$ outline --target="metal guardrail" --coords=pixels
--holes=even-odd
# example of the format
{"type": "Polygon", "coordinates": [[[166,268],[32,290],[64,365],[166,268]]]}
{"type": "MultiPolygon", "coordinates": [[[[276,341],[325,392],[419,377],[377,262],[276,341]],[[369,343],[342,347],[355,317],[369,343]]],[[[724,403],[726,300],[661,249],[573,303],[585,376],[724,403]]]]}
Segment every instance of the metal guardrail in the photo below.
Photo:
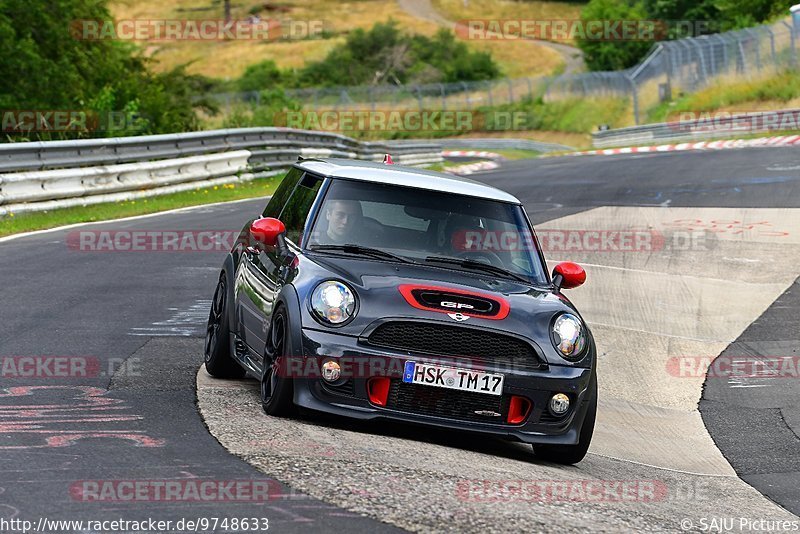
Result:
{"type": "Polygon", "coordinates": [[[65,141],[0,144],[0,215],[134,199],[274,175],[291,165],[300,156],[381,160],[386,152],[391,153],[396,163],[410,165],[425,165],[442,161],[440,145],[426,142],[404,143],[363,142],[337,134],[282,128],[246,128],[166,135],[65,141]]]}
{"type": "Polygon", "coordinates": [[[553,143],[546,143],[528,139],[506,138],[487,138],[451,139],[445,138],[437,140],[444,148],[463,149],[480,149],[497,150],[508,149],[527,150],[545,153],[567,151],[574,150],[574,147],[553,143]]]}
{"type": "Polygon", "coordinates": [[[622,128],[596,132],[592,134],[594,147],[599,148],[644,144],[697,141],[740,135],[771,132],[781,128],[782,123],[790,124],[792,129],[797,129],[797,120],[800,116],[800,109],[758,112],[725,116],[713,115],[674,121],[622,128]]]}
{"type": "MultiPolygon", "coordinates": [[[[133,137],[0,144],[0,172],[24,170],[41,170],[74,166],[101,165],[154,160],[212,153],[233,150],[248,149],[264,162],[273,161],[273,157],[296,158],[301,147],[313,147],[333,149],[356,153],[360,157],[376,155],[398,146],[392,143],[361,142],[348,137],[332,133],[284,128],[247,128],[133,137]],[[284,154],[268,151],[282,149],[284,154]]],[[[436,148],[427,143],[420,146],[403,143],[402,150],[429,150],[436,148]]]]}

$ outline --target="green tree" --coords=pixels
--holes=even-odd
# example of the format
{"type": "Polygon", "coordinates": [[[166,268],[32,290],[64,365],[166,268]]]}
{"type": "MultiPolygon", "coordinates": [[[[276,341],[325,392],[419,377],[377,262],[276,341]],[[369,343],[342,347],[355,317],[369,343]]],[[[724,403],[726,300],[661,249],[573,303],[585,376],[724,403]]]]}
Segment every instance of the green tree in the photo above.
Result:
{"type": "Polygon", "coordinates": [[[131,115],[126,127],[83,133],[87,135],[161,133],[181,131],[198,128],[195,106],[211,109],[207,103],[193,101],[195,91],[206,82],[200,78],[188,76],[180,69],[165,74],[155,74],[149,70],[148,63],[131,43],[110,39],[88,39],[84,30],[89,24],[108,23],[113,19],[104,0],[0,0],[0,108],[8,110],[76,110],[90,112],[114,112],[131,115]]]}
{"type": "Polygon", "coordinates": [[[287,76],[278,68],[274,61],[270,60],[266,60],[249,66],[237,81],[238,90],[243,92],[260,91],[272,88],[282,83],[287,76]]]}
{"type": "MultiPolygon", "coordinates": [[[[594,39],[590,38],[578,39],[578,45],[584,53],[586,65],[591,70],[619,70],[634,66],[648,51],[654,43],[647,40],[618,40],[610,36],[603,35],[601,39],[594,39]]],[[[582,11],[581,20],[585,22],[594,21],[606,21],[647,20],[647,14],[642,3],[629,0],[591,0],[582,11]]]]}
{"type": "Polygon", "coordinates": [[[442,29],[432,38],[420,35],[411,36],[400,31],[396,22],[390,20],[386,23],[377,23],[370,30],[356,29],[348,35],[345,42],[335,48],[321,61],[309,63],[299,74],[299,84],[306,86],[364,85],[373,85],[385,83],[399,84],[412,83],[468,81],[491,79],[498,76],[500,71],[489,53],[471,51],[465,43],[456,40],[452,32],[442,29]]]}
{"type": "Polygon", "coordinates": [[[722,14],[722,30],[743,28],[769,21],[782,15],[788,15],[790,7],[797,2],[793,0],[716,0],[715,4],[722,14]]]}

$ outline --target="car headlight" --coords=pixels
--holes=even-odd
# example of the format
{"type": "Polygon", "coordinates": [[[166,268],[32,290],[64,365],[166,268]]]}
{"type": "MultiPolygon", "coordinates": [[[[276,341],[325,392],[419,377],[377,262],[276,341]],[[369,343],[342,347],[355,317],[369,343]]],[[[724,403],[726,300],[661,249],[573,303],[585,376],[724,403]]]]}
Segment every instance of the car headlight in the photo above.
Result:
{"type": "Polygon", "coordinates": [[[581,356],[586,344],[586,338],[585,329],[580,319],[574,315],[565,313],[558,316],[553,323],[552,330],[552,339],[555,347],[565,359],[574,359],[581,356]]]}
{"type": "Polygon", "coordinates": [[[314,290],[311,297],[311,307],[316,318],[324,324],[333,325],[340,325],[345,323],[351,319],[355,314],[356,308],[356,300],[353,292],[348,286],[341,282],[331,280],[320,283],[314,290]]]}

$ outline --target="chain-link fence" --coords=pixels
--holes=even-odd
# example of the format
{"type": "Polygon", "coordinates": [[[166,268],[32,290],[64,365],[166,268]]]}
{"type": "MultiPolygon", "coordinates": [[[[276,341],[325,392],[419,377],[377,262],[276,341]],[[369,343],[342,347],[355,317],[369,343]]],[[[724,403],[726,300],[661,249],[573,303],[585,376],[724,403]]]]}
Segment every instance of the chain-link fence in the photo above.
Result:
{"type": "MultiPolygon", "coordinates": [[[[526,98],[537,98],[545,93],[547,78],[505,78],[491,81],[398,85],[359,86],[295,89],[284,91],[288,97],[301,103],[305,107],[317,110],[327,109],[346,110],[366,110],[415,109],[425,110],[438,109],[450,110],[471,109],[484,106],[493,106],[519,101],[526,98]]],[[[224,108],[242,102],[261,104],[262,95],[259,91],[241,93],[226,93],[213,95],[224,108]]]]}
{"type": "Polygon", "coordinates": [[[796,33],[791,24],[783,20],[773,25],[765,25],[742,30],[671,41],[665,41],[655,45],[646,58],[635,67],[621,71],[572,74],[558,77],[548,85],[547,97],[598,96],[605,94],[628,95],[632,97],[636,124],[640,123],[639,112],[661,101],[669,100],[675,92],[695,92],[713,82],[727,78],[747,79],[782,71],[795,65],[797,61],[796,33]]]}
{"type": "MultiPolygon", "coordinates": [[[[317,110],[331,109],[360,110],[415,109],[425,110],[470,109],[483,106],[493,106],[519,101],[526,98],[551,100],[579,97],[623,96],[631,98],[636,125],[640,123],[640,111],[681,92],[694,92],[714,81],[730,77],[740,79],[759,76],[769,72],[779,72],[797,64],[797,32],[789,22],[781,21],[775,24],[760,26],[737,31],[658,43],[637,66],[621,71],[593,72],[561,75],[552,77],[536,77],[473,82],[319,88],[289,90],[286,95],[300,102],[305,107],[317,110]]],[[[224,107],[239,102],[260,103],[260,92],[215,95],[224,107]]]]}

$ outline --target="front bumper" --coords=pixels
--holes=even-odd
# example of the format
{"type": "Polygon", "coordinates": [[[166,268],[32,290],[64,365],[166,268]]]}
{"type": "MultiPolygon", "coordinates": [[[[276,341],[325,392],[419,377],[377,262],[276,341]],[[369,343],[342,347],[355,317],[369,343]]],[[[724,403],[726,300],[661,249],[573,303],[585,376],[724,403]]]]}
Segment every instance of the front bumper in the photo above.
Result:
{"type": "Polygon", "coordinates": [[[490,365],[470,365],[469,360],[458,360],[457,365],[450,359],[373,347],[354,337],[311,329],[302,329],[302,365],[298,369],[318,369],[321,362],[328,360],[341,361],[344,373],[337,381],[330,384],[313,372],[294,377],[294,403],[304,408],[362,420],[390,420],[484,433],[510,440],[534,444],[554,444],[573,445],[578,443],[581,428],[589,406],[590,385],[594,369],[552,365],[536,369],[514,368],[494,368],[490,365]],[[452,367],[476,369],[487,372],[500,372],[505,376],[502,397],[477,393],[467,393],[429,386],[402,384],[402,372],[406,361],[427,362],[452,367]],[[520,396],[529,400],[532,406],[525,420],[517,424],[506,423],[505,414],[484,416],[475,412],[503,412],[496,402],[506,407],[511,396],[520,396]],[[390,400],[385,407],[371,403],[367,390],[368,379],[378,376],[391,377],[390,400]],[[551,396],[558,392],[567,394],[571,400],[571,408],[564,417],[556,418],[549,413],[547,405],[551,396]],[[484,398],[488,409],[471,410],[481,407],[484,398]],[[414,403],[421,395],[426,403],[414,403]],[[466,410],[453,414],[454,409],[466,410]],[[418,389],[410,392],[409,387],[418,389]]]}

